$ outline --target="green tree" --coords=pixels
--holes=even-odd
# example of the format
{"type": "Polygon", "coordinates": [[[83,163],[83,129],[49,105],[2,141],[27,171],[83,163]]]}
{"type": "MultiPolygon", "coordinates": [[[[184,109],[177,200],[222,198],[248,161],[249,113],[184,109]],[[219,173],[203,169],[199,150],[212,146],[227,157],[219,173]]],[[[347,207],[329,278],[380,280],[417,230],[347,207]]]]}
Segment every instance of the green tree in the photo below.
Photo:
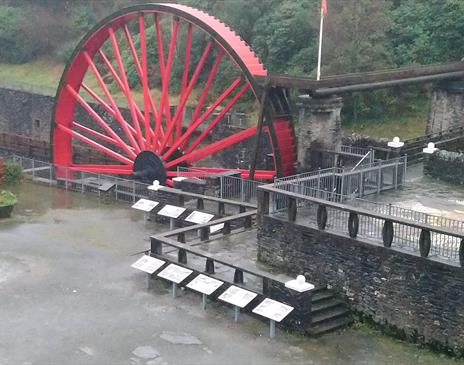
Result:
{"type": "Polygon", "coordinates": [[[425,2],[420,0],[403,1],[393,10],[392,15],[393,24],[390,31],[389,38],[391,39],[394,58],[397,65],[422,64],[427,64],[439,62],[446,62],[460,60],[464,55],[464,44],[461,39],[464,32],[464,2],[460,0],[430,0],[425,2]]]}

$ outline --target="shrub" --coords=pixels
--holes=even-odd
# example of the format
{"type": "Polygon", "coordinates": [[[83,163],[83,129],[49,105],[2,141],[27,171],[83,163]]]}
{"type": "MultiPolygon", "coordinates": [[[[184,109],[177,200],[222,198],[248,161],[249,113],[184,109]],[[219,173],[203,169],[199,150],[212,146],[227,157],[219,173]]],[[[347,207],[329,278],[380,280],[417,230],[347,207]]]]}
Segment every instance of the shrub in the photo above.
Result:
{"type": "Polygon", "coordinates": [[[21,166],[16,163],[12,162],[7,162],[5,168],[6,166],[5,170],[4,183],[8,184],[12,184],[17,183],[22,179],[22,170],[21,166]]]}
{"type": "Polygon", "coordinates": [[[1,191],[0,194],[0,207],[4,206],[8,206],[13,205],[17,203],[17,199],[15,195],[9,191],[1,191]]]}

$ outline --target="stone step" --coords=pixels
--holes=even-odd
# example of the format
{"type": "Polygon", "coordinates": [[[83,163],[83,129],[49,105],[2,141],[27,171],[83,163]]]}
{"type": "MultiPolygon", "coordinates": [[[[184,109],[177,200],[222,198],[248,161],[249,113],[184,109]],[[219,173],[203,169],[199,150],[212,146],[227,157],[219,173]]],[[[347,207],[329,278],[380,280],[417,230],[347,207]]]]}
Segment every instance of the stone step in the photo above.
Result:
{"type": "Polygon", "coordinates": [[[334,298],[334,294],[330,291],[326,289],[325,289],[314,293],[312,297],[312,302],[313,304],[322,301],[329,299],[333,299],[334,298]]]}
{"type": "Polygon", "coordinates": [[[346,317],[337,317],[329,321],[325,321],[318,324],[314,326],[308,331],[310,335],[315,336],[321,335],[325,333],[337,330],[350,325],[353,321],[350,317],[344,316],[346,317]]]}
{"type": "Polygon", "coordinates": [[[328,299],[318,301],[318,302],[312,304],[311,311],[312,313],[316,313],[322,311],[337,307],[345,307],[346,303],[338,299],[332,298],[326,298],[328,299]]]}
{"type": "Polygon", "coordinates": [[[349,313],[348,309],[344,306],[339,306],[335,307],[318,312],[312,316],[311,321],[312,322],[310,323],[317,324],[321,322],[330,321],[338,317],[346,317],[350,314],[349,313]]]}

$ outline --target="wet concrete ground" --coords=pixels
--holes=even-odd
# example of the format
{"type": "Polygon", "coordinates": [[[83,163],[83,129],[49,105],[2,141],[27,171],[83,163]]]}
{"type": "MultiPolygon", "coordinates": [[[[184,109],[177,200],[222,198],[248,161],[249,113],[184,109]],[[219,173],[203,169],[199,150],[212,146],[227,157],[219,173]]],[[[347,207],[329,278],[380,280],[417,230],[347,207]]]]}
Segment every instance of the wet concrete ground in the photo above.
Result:
{"type": "MultiPolygon", "coordinates": [[[[234,324],[232,310],[218,304],[211,303],[205,312],[200,308],[200,296],[183,290],[178,298],[173,300],[167,285],[159,281],[154,289],[146,290],[146,275],[129,267],[138,257],[130,254],[148,248],[148,235],[168,228],[150,221],[145,225],[142,214],[132,210],[126,205],[100,203],[97,198],[24,182],[18,189],[19,203],[15,209],[13,218],[0,222],[0,364],[299,364],[455,364],[459,362],[395,340],[363,327],[326,335],[315,339],[279,332],[275,340],[268,339],[268,324],[242,314],[239,324],[234,324]]],[[[241,244],[248,239],[243,235],[236,240],[241,244]]],[[[235,241],[229,239],[229,246],[235,241]]]]}
{"type": "Polygon", "coordinates": [[[464,186],[457,185],[448,183],[423,175],[423,164],[417,164],[408,168],[406,182],[405,186],[396,190],[387,191],[377,196],[374,195],[369,197],[370,200],[391,203],[395,205],[433,215],[441,216],[452,219],[464,221],[464,186]]]}

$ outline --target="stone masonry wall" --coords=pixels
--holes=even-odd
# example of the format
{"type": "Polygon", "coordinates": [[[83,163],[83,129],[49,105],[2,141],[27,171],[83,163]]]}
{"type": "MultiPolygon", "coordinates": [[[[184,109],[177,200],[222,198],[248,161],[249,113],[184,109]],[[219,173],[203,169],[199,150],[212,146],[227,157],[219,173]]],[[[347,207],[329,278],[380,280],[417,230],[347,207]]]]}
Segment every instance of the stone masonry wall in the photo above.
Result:
{"type": "Polygon", "coordinates": [[[23,135],[37,140],[46,141],[50,141],[50,125],[54,101],[54,97],[50,96],[37,94],[29,92],[13,90],[12,89],[0,88],[0,132],[23,135]]]}
{"type": "Polygon", "coordinates": [[[444,150],[440,150],[429,156],[424,162],[424,173],[435,178],[448,182],[461,185],[464,184],[464,153],[452,152],[444,150]]]}
{"type": "MultiPolygon", "coordinates": [[[[19,90],[0,86],[0,133],[24,136],[34,140],[34,143],[44,142],[50,144],[51,125],[54,103],[54,96],[19,90]]],[[[212,166],[220,166],[248,168],[253,154],[255,143],[253,139],[249,139],[217,154],[214,158],[212,166]]],[[[243,130],[244,126],[237,126],[233,124],[236,115],[232,114],[227,116],[230,123],[224,123],[221,128],[215,128],[208,136],[213,143],[229,134],[243,130]]],[[[91,104],[97,111],[110,125],[117,133],[122,134],[120,125],[113,120],[99,105],[91,104]]],[[[87,124],[86,119],[90,118],[78,104],[77,109],[77,119],[84,125],[93,126],[87,124]]],[[[265,156],[271,149],[266,136],[261,143],[261,155],[265,156]]],[[[130,111],[121,107],[122,114],[125,118],[130,119],[130,111]]],[[[258,169],[266,168],[264,158],[258,162],[258,169]]],[[[34,155],[33,153],[26,156],[42,159],[44,154],[34,155]]],[[[82,142],[81,144],[84,149],[92,149],[82,142]]],[[[189,109],[185,115],[192,114],[189,109]]]]}
{"type": "Polygon", "coordinates": [[[350,238],[287,222],[268,216],[263,216],[258,235],[258,257],[260,261],[282,268],[294,275],[304,273],[308,281],[318,285],[330,284],[348,299],[353,309],[363,313],[381,325],[392,326],[402,330],[405,335],[426,344],[443,346],[454,349],[458,353],[464,351],[464,268],[439,262],[350,238]]]}
{"type": "Polygon", "coordinates": [[[430,114],[426,130],[426,133],[437,133],[450,128],[462,126],[464,122],[464,81],[449,81],[436,84],[432,93],[430,114]]]}

